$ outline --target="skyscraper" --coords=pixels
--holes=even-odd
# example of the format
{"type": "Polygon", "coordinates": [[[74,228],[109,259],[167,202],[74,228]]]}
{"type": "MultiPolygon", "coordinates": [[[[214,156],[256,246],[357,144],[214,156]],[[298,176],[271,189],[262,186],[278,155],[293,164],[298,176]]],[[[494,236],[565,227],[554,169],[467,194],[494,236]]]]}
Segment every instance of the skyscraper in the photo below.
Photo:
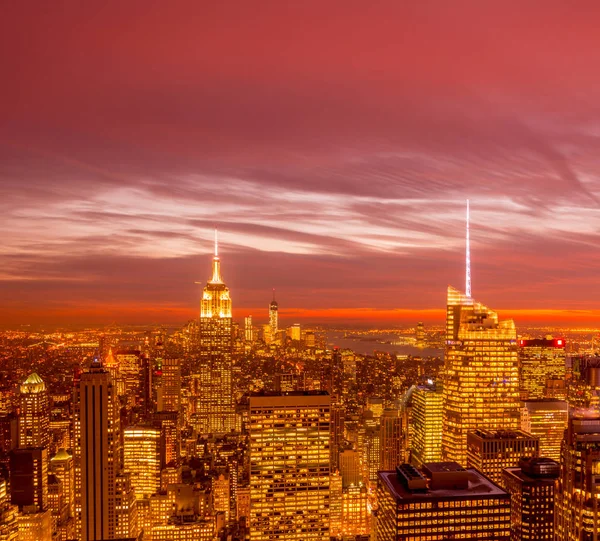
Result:
{"type": "Polygon", "coordinates": [[[245,342],[252,344],[254,341],[254,335],[252,317],[253,316],[249,315],[245,317],[244,322],[244,334],[245,342]]]}
{"type": "Polygon", "coordinates": [[[554,541],[554,506],[556,482],[560,471],[559,465],[556,461],[546,458],[520,459],[518,467],[505,468],[502,472],[501,486],[511,494],[511,541],[554,541]]]}
{"type": "Polygon", "coordinates": [[[160,385],[158,392],[158,398],[157,411],[180,412],[181,406],[181,371],[180,360],[176,358],[166,358],[162,360],[162,371],[160,385]]]}
{"type": "MultiPolygon", "coordinates": [[[[412,415],[411,462],[419,467],[428,462],[440,462],[442,457],[442,424],[443,394],[441,385],[430,381],[425,384],[417,386],[412,393],[412,415]]],[[[388,470],[394,468],[383,468],[388,470]]]]}
{"type": "Polygon", "coordinates": [[[139,499],[150,496],[160,490],[161,455],[161,429],[157,427],[145,426],[131,426],[125,428],[123,437],[124,453],[123,470],[131,475],[131,483],[135,490],[135,496],[139,499]]]}
{"type": "Polygon", "coordinates": [[[50,432],[49,428],[50,420],[50,408],[49,399],[45,384],[37,373],[31,373],[20,387],[20,412],[18,420],[19,438],[19,448],[36,447],[42,447],[47,448],[50,442],[50,432]]]}
{"type": "Polygon", "coordinates": [[[275,291],[273,288],[273,297],[271,302],[269,306],[269,319],[270,335],[270,339],[271,343],[278,341],[278,304],[275,299],[275,291]]]}
{"type": "Polygon", "coordinates": [[[562,448],[561,469],[556,500],[555,538],[560,541],[597,541],[599,537],[600,521],[598,490],[600,482],[600,417],[596,411],[576,411],[569,421],[562,448]]]}
{"type": "Polygon", "coordinates": [[[550,458],[558,462],[560,461],[562,440],[568,424],[568,405],[566,401],[560,400],[545,400],[529,400],[522,402],[522,406],[521,429],[539,438],[540,457],[550,458]]]}
{"type": "Polygon", "coordinates": [[[519,339],[518,343],[519,361],[519,371],[520,393],[522,400],[541,399],[566,399],[565,377],[566,371],[565,348],[565,339],[548,337],[543,339],[519,339]]]}
{"type": "Polygon", "coordinates": [[[225,284],[221,275],[220,263],[217,240],[215,231],[215,250],[212,267],[212,275],[203,290],[199,327],[200,341],[200,361],[197,371],[200,381],[196,394],[193,398],[194,404],[193,424],[197,431],[201,434],[230,432],[236,428],[236,418],[232,384],[232,352],[233,348],[232,325],[232,308],[229,289],[225,284]]]}
{"type": "Polygon", "coordinates": [[[282,541],[305,541],[312,540],[329,541],[329,527],[330,455],[329,451],[330,431],[330,396],[324,392],[298,392],[276,393],[249,396],[250,426],[249,430],[250,474],[250,540],[255,541],[265,541],[276,538],[282,541]]]}
{"type": "Polygon", "coordinates": [[[447,308],[445,365],[442,450],[444,458],[466,465],[467,432],[478,428],[494,430],[517,430],[520,424],[519,384],[516,328],[512,320],[499,321],[497,313],[449,286],[447,308]]]}
{"type": "Polygon", "coordinates": [[[76,436],[75,455],[76,474],[79,478],[75,484],[82,491],[76,493],[76,507],[80,513],[81,533],[81,541],[97,541],[122,537],[130,537],[136,530],[135,515],[132,518],[130,505],[133,494],[127,478],[122,475],[122,457],[119,406],[112,380],[108,371],[104,369],[101,362],[96,358],[81,376],[78,395],[76,399],[76,414],[78,418],[79,432],[76,436]]]}
{"type": "MultiPolygon", "coordinates": [[[[407,449],[407,439],[408,427],[403,426],[403,418],[398,409],[385,409],[380,419],[380,440],[379,444],[380,450],[380,458],[379,465],[381,470],[392,470],[398,465],[406,461],[407,449]]],[[[376,475],[374,479],[376,482],[376,475]]]]}

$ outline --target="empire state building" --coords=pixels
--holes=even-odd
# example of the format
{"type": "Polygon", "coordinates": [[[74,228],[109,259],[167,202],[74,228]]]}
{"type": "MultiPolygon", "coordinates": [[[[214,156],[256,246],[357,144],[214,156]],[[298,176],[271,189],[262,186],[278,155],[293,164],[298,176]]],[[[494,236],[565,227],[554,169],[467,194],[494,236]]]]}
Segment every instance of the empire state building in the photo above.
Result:
{"type": "Polygon", "coordinates": [[[212,276],[205,285],[202,296],[199,323],[200,357],[197,373],[193,375],[193,390],[194,403],[193,424],[199,434],[226,433],[235,429],[236,423],[235,404],[232,385],[232,351],[233,347],[232,330],[232,309],[229,289],[224,282],[221,273],[221,263],[218,253],[218,245],[215,231],[215,249],[212,265],[212,276]]]}

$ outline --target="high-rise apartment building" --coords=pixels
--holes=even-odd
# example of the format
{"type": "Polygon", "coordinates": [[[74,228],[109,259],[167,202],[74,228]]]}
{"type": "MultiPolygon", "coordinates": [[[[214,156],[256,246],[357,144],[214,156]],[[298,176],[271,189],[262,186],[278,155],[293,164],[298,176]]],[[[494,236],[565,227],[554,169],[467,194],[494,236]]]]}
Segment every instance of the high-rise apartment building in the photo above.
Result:
{"type": "Polygon", "coordinates": [[[596,411],[576,411],[569,421],[562,448],[561,467],[556,500],[555,540],[560,541],[597,541],[600,537],[600,501],[599,497],[600,475],[600,417],[596,411]]]}
{"type": "Polygon", "coordinates": [[[232,307],[229,289],[225,284],[221,275],[221,263],[215,238],[215,252],[212,265],[212,275],[203,290],[199,325],[200,353],[200,361],[195,373],[199,376],[199,384],[192,399],[194,403],[193,423],[196,430],[201,434],[216,433],[228,433],[236,428],[236,417],[232,383],[232,359],[233,347],[232,324],[232,307]]]}
{"type": "Polygon", "coordinates": [[[329,527],[330,455],[329,451],[330,433],[330,397],[326,392],[297,392],[251,395],[249,399],[250,513],[249,521],[251,541],[265,541],[276,538],[282,541],[301,541],[316,540],[329,541],[329,527]]]}
{"type": "Polygon", "coordinates": [[[377,491],[378,510],[377,517],[377,541],[397,541],[401,540],[420,541],[442,541],[450,539],[474,539],[490,541],[508,541],[510,537],[510,495],[474,469],[465,469],[455,462],[426,463],[421,471],[409,464],[398,465],[394,471],[379,471],[377,491]]]}
{"type": "Polygon", "coordinates": [[[122,474],[122,456],[119,405],[111,377],[97,357],[81,377],[75,402],[76,422],[75,464],[76,472],[76,512],[80,513],[81,541],[97,541],[132,536],[123,534],[135,533],[137,529],[134,511],[131,507],[131,501],[134,496],[127,477],[122,474]]]}
{"type": "Polygon", "coordinates": [[[125,428],[123,435],[124,456],[123,467],[124,471],[130,474],[131,483],[135,491],[136,498],[140,499],[150,496],[160,490],[161,461],[161,429],[157,427],[139,425],[125,428]]]}
{"type": "Polygon", "coordinates": [[[521,423],[521,429],[539,439],[539,448],[540,456],[560,462],[561,451],[561,447],[565,431],[568,424],[568,405],[566,401],[554,399],[542,400],[529,400],[522,402],[521,423]]]}
{"type": "Polygon", "coordinates": [[[19,435],[19,447],[23,448],[32,447],[48,447],[50,442],[50,432],[49,428],[50,420],[50,406],[48,393],[45,384],[38,374],[33,373],[20,385],[20,411],[18,419],[19,435]]]}
{"type": "MultiPolygon", "coordinates": [[[[426,383],[416,387],[412,394],[412,408],[411,412],[412,430],[410,454],[412,463],[418,467],[429,462],[439,462],[442,458],[442,426],[443,394],[441,384],[430,380],[426,383]]],[[[385,470],[394,469],[386,466],[385,470]]]]}
{"type": "Polygon", "coordinates": [[[499,321],[497,313],[450,286],[448,289],[445,362],[442,453],[445,459],[466,465],[467,433],[478,428],[490,430],[516,430],[520,425],[519,380],[516,329],[513,320],[499,321]]]}
{"type": "Polygon", "coordinates": [[[511,431],[501,430],[494,431],[477,429],[468,433],[467,438],[467,466],[476,469],[496,483],[500,482],[503,468],[518,466],[520,458],[537,458],[539,454],[539,439],[520,430],[511,431]]]}
{"type": "Polygon", "coordinates": [[[529,459],[520,459],[518,467],[505,468],[502,473],[501,485],[511,496],[511,541],[554,541],[554,508],[555,490],[561,466],[556,461],[546,458],[531,458],[529,459]]]}
{"type": "Polygon", "coordinates": [[[519,361],[519,379],[520,395],[522,400],[541,399],[566,399],[565,377],[566,371],[565,342],[564,338],[556,338],[548,337],[543,339],[519,339],[518,343],[519,361]]]}

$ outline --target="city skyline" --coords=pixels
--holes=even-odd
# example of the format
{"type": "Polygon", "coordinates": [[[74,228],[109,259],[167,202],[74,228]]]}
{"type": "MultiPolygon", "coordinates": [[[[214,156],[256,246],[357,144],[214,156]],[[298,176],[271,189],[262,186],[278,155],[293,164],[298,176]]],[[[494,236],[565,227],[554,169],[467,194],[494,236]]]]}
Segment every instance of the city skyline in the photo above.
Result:
{"type": "Polygon", "coordinates": [[[342,11],[309,3],[284,8],[268,2],[259,14],[243,3],[205,8],[186,1],[167,11],[133,1],[126,6],[72,6],[68,13],[30,10],[13,2],[2,21],[0,60],[6,71],[0,133],[0,187],[2,191],[0,297],[4,301],[0,324],[178,323],[197,316],[197,280],[204,280],[213,227],[219,227],[228,283],[236,292],[235,320],[266,315],[272,287],[277,290],[282,321],[384,323],[443,322],[445,287],[462,285],[464,200],[471,199],[473,286],[476,296],[519,322],[588,324],[600,319],[594,292],[600,260],[600,165],[597,159],[599,113],[595,97],[600,85],[596,31],[600,7],[589,2],[577,12],[558,0],[544,3],[544,10],[518,4],[518,18],[506,3],[469,3],[469,9],[454,10],[444,2],[425,1],[414,7],[392,2],[369,8],[350,3],[342,11]],[[117,13],[122,26],[110,24],[117,13]]]}

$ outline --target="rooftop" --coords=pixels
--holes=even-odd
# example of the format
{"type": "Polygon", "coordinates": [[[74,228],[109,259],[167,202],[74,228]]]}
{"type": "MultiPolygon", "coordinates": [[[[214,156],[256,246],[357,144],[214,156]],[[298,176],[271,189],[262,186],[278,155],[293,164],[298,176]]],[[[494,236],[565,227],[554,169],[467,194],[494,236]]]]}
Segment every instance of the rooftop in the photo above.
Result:
{"type": "MultiPolygon", "coordinates": [[[[430,482],[429,488],[425,491],[421,489],[413,491],[403,484],[395,471],[384,471],[378,472],[378,477],[398,503],[405,501],[423,501],[443,499],[455,499],[492,498],[505,498],[509,495],[502,489],[474,468],[460,469],[467,478],[466,488],[452,488],[443,484],[438,488],[432,487],[430,482]]],[[[429,463],[426,468],[430,472],[440,472],[450,474],[458,473],[453,463],[429,463]]]]}

